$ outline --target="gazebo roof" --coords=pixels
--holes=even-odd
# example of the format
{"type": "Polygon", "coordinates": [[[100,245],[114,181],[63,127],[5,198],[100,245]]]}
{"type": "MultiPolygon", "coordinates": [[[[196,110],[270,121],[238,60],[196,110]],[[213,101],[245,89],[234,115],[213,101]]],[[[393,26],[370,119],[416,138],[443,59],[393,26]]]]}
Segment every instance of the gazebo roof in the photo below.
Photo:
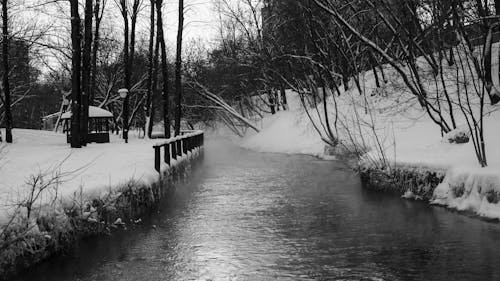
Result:
{"type": "MultiPolygon", "coordinates": [[[[93,106],[89,106],[89,118],[112,118],[113,116],[114,115],[110,112],[104,109],[97,107],[93,106]]],[[[70,119],[72,115],[72,112],[70,111],[66,111],[68,112],[63,113],[61,117],[61,119],[70,119]]]]}

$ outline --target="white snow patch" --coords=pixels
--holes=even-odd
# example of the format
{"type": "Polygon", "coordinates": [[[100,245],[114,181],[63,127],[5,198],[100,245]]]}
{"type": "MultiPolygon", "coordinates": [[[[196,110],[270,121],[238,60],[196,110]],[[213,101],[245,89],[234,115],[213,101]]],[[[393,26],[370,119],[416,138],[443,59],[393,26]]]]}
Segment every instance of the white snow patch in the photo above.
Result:
{"type": "MultiPolygon", "coordinates": [[[[89,117],[102,118],[109,118],[113,117],[113,114],[111,112],[101,108],[93,106],[89,106],[89,117]]],[[[72,112],[70,111],[66,111],[68,112],[63,113],[61,117],[61,119],[70,119],[72,115],[72,112]]]]}
{"type": "MultiPolygon", "coordinates": [[[[110,143],[100,144],[92,143],[81,149],[71,149],[66,142],[66,135],[47,131],[17,129],[13,130],[14,144],[0,144],[3,148],[0,154],[0,225],[11,212],[13,207],[21,198],[25,198],[29,188],[29,178],[40,173],[52,173],[59,172],[66,175],[56,185],[59,198],[72,198],[82,193],[86,198],[102,196],[119,187],[134,181],[138,186],[152,184],[158,180],[159,175],[154,168],[154,151],[152,146],[160,140],[138,139],[134,132],[130,133],[129,143],[125,144],[119,136],[110,134],[110,143]]],[[[50,200],[50,198],[41,198],[41,200],[50,200]]],[[[172,161],[172,165],[175,165],[176,161],[172,161]]],[[[167,167],[163,164],[162,169],[167,167]]]]}
{"type": "Polygon", "coordinates": [[[448,171],[443,182],[435,188],[431,203],[444,206],[461,211],[467,211],[483,217],[495,219],[500,219],[500,204],[495,201],[499,199],[500,191],[500,175],[498,170],[490,168],[482,169],[452,169],[448,171]]]}

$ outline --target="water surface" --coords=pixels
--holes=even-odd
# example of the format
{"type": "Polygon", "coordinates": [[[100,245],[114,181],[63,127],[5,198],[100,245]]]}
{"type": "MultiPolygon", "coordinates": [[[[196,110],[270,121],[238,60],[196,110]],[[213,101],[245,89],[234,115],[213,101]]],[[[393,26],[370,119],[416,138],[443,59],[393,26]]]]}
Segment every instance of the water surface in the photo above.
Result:
{"type": "Polygon", "coordinates": [[[191,179],[179,186],[173,195],[162,203],[159,213],[131,230],[108,237],[89,239],[79,244],[76,250],[67,256],[53,259],[38,266],[20,279],[24,280],[274,280],[500,280],[500,225],[483,221],[418,202],[406,201],[395,196],[367,191],[361,187],[359,177],[339,162],[318,160],[312,157],[257,153],[236,148],[225,142],[207,144],[204,163],[195,170],[191,179]]]}

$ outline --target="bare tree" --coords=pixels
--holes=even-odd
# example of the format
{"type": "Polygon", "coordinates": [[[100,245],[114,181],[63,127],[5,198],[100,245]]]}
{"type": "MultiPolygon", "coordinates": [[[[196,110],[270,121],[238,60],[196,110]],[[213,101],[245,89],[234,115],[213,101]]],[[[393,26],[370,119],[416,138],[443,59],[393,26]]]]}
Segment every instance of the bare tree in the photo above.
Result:
{"type": "Polygon", "coordinates": [[[81,106],[81,50],[80,27],[80,20],[78,0],[70,0],[71,16],[71,27],[72,49],[72,106],[71,129],[71,147],[76,148],[81,148],[80,126],[81,106]]]}
{"type": "Polygon", "coordinates": [[[163,29],[162,4],[163,0],[157,0],[156,4],[157,18],[157,39],[159,43],[161,51],[161,67],[163,80],[162,92],[163,115],[164,129],[164,134],[165,138],[170,138],[171,134],[170,129],[169,102],[168,85],[168,68],[167,61],[166,48],[163,29]]]}
{"type": "Polygon", "coordinates": [[[2,43],[2,54],[3,76],[3,84],[4,98],[2,101],[4,105],[5,110],[6,143],[12,143],[12,131],[13,123],[11,109],[11,97],[9,79],[10,68],[9,65],[9,45],[10,37],[9,39],[8,20],[8,0],[2,0],[2,24],[3,22],[2,31],[3,40],[2,43]]]}
{"type": "Polygon", "coordinates": [[[176,101],[175,124],[175,134],[176,136],[180,134],[181,119],[182,111],[182,104],[181,106],[182,97],[182,44],[184,24],[184,0],[178,0],[178,24],[176,52],[175,75],[175,86],[176,96],[175,94],[176,101]]]}
{"type": "Polygon", "coordinates": [[[96,0],[94,10],[94,26],[95,24],[92,52],[92,56],[91,77],[89,99],[89,104],[94,104],[94,101],[96,88],[97,66],[99,45],[100,41],[100,28],[106,5],[107,0],[96,0]]]}
{"type": "Polygon", "coordinates": [[[148,53],[148,67],[147,90],[147,94],[146,101],[144,105],[145,119],[145,127],[144,129],[146,134],[150,139],[152,136],[152,122],[153,124],[152,115],[153,108],[152,104],[152,100],[154,92],[153,81],[154,80],[153,76],[155,72],[154,69],[155,58],[154,54],[155,34],[155,0],[150,0],[150,23],[148,53]]]}
{"type": "Polygon", "coordinates": [[[89,97],[91,90],[91,69],[92,65],[91,63],[92,41],[92,32],[93,0],[86,0],[85,3],[84,33],[83,59],[82,64],[82,84],[83,84],[81,97],[82,101],[82,114],[80,122],[81,122],[80,129],[81,127],[81,143],[84,147],[88,141],[88,137],[89,107],[89,97]]]}
{"type": "MultiPolygon", "coordinates": [[[[123,54],[123,58],[124,80],[124,88],[130,91],[131,75],[131,71],[129,61],[129,29],[128,6],[126,0],[119,0],[120,2],[118,3],[120,10],[124,23],[124,31],[123,54]]],[[[122,108],[123,108],[121,121],[122,119],[123,138],[127,143],[128,139],[128,134],[129,126],[128,122],[129,116],[129,104],[130,94],[124,98],[122,108]]]]}

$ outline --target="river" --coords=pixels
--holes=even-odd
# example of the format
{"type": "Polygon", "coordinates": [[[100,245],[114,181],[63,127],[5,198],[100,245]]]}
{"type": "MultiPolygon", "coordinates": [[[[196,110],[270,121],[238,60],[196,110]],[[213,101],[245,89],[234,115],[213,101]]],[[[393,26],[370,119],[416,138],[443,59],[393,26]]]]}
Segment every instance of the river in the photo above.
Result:
{"type": "Polygon", "coordinates": [[[178,186],[174,194],[161,203],[160,211],[139,225],[117,233],[112,236],[88,239],[79,243],[71,253],[45,262],[26,273],[20,280],[275,280],[500,280],[500,224],[480,220],[420,202],[407,201],[393,195],[371,192],[361,187],[359,177],[340,162],[322,160],[307,156],[256,153],[238,148],[226,142],[210,142],[206,145],[204,162],[194,170],[191,178],[178,186]]]}

